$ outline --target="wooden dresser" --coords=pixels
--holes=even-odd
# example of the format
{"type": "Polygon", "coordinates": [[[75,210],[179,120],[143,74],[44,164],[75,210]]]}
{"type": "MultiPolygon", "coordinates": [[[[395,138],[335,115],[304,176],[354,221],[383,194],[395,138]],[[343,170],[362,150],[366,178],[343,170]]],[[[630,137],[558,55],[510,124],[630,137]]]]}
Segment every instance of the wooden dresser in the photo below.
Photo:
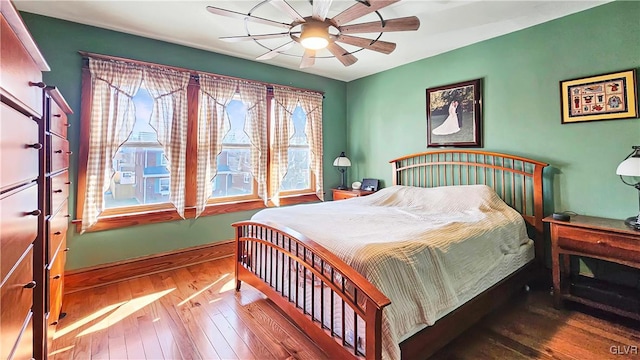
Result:
{"type": "MultiPolygon", "coordinates": [[[[53,175],[54,157],[50,156],[52,142],[46,132],[56,122],[48,120],[54,113],[50,108],[51,99],[63,99],[55,90],[46,86],[42,80],[42,72],[50,69],[12,3],[7,0],[0,0],[1,19],[0,64],[0,308],[0,359],[46,359],[47,313],[56,309],[48,303],[55,301],[59,312],[61,301],[61,286],[49,279],[63,273],[65,256],[60,256],[58,262],[54,257],[59,249],[48,249],[64,243],[64,234],[68,218],[60,222],[61,239],[50,238],[48,230],[54,204],[61,213],[68,214],[63,198],[50,195],[56,189],[63,188],[61,195],[68,195],[68,188],[58,187],[56,181],[48,179],[53,175]],[[48,296],[49,291],[58,291],[53,297],[48,296]]],[[[56,113],[70,113],[69,107],[63,100],[56,113]]],[[[65,165],[58,168],[58,174],[62,174],[65,165]]]]}
{"type": "Polygon", "coordinates": [[[68,205],[68,199],[71,182],[68,174],[69,158],[72,154],[67,139],[67,129],[70,125],[66,115],[72,112],[69,106],[56,88],[52,87],[45,87],[45,134],[47,146],[47,156],[45,178],[46,189],[45,194],[45,232],[48,236],[45,245],[44,264],[46,281],[44,318],[47,328],[47,348],[49,348],[59,319],[64,315],[61,311],[64,288],[64,267],[66,260],[66,252],[70,249],[66,248],[66,236],[70,217],[68,205]]]}

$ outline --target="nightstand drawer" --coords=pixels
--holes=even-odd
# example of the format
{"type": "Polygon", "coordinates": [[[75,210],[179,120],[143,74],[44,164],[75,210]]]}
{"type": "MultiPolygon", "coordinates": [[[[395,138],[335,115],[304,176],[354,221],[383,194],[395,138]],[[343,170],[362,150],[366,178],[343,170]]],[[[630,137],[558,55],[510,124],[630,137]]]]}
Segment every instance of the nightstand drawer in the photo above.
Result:
{"type": "Polygon", "coordinates": [[[343,190],[337,189],[332,189],[333,197],[333,201],[341,200],[358,197],[369,195],[373,193],[373,191],[359,190],[347,189],[343,190]]]}
{"type": "Polygon", "coordinates": [[[591,254],[596,256],[613,257],[623,260],[632,261],[638,261],[640,258],[640,242],[637,237],[623,234],[614,234],[609,232],[573,227],[568,227],[560,226],[557,228],[558,246],[563,249],[575,251],[585,254],[591,254]]]}
{"type": "Polygon", "coordinates": [[[334,201],[347,199],[355,197],[357,197],[357,195],[344,191],[335,191],[333,194],[333,199],[334,201]]]}

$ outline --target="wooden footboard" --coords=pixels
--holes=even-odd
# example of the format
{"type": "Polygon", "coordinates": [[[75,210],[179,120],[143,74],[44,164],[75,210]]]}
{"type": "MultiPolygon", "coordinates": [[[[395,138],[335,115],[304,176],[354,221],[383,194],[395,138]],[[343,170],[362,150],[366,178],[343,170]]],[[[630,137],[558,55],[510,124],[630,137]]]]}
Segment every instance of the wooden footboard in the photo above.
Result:
{"type": "Polygon", "coordinates": [[[262,222],[245,221],[233,224],[236,231],[236,290],[240,290],[241,283],[245,282],[261,291],[278,306],[327,352],[330,358],[356,358],[381,359],[381,325],[383,308],[390,304],[390,300],[361,275],[340,259],[313,241],[291,229],[262,222]]]}

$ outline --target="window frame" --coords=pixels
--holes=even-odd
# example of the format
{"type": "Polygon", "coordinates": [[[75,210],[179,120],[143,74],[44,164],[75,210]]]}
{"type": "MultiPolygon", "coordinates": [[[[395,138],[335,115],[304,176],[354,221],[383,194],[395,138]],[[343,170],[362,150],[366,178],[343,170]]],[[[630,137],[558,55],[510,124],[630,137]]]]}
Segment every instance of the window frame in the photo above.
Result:
{"type": "MultiPolygon", "coordinates": [[[[207,73],[199,71],[118,57],[80,52],[83,59],[82,71],[79,152],[77,179],[76,218],[72,221],[76,226],[76,231],[80,233],[85,199],[87,171],[89,128],[92,104],[91,74],[88,65],[88,57],[106,60],[120,61],[136,65],[190,72],[191,76],[187,89],[188,109],[187,149],[186,173],[195,173],[197,166],[197,148],[198,94],[199,90],[198,73],[207,73]]],[[[171,203],[159,203],[104,209],[97,221],[87,232],[101,231],[137,225],[159,223],[183,219],[171,203]]],[[[275,205],[269,200],[266,204],[257,195],[258,183],[253,179],[254,194],[227,198],[209,199],[201,216],[209,216],[235,212],[261,209],[275,205]]],[[[281,192],[280,206],[320,201],[315,193],[316,183],[316,176],[311,175],[311,189],[281,192]]],[[[267,137],[268,141],[267,152],[267,185],[269,198],[272,196],[270,180],[270,140],[271,110],[273,99],[272,84],[215,74],[210,75],[264,84],[268,87],[266,99],[267,103],[267,137]]],[[[196,177],[187,177],[185,193],[185,219],[195,218],[196,192],[196,177]]],[[[323,94],[319,91],[297,88],[292,89],[323,94]]]]}

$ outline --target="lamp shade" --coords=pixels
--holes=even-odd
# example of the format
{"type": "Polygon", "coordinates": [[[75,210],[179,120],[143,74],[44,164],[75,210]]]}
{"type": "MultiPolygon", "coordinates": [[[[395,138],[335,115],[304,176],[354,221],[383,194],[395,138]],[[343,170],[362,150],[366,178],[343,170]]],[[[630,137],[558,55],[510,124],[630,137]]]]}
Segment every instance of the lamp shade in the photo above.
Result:
{"type": "Polygon", "coordinates": [[[341,152],[340,156],[335,159],[333,163],[333,166],[338,167],[349,167],[351,166],[351,162],[346,156],[344,152],[341,152]]]}
{"type": "Polygon", "coordinates": [[[631,156],[618,165],[616,172],[617,175],[624,176],[640,176],[640,154],[637,150],[636,153],[631,156]]]}

